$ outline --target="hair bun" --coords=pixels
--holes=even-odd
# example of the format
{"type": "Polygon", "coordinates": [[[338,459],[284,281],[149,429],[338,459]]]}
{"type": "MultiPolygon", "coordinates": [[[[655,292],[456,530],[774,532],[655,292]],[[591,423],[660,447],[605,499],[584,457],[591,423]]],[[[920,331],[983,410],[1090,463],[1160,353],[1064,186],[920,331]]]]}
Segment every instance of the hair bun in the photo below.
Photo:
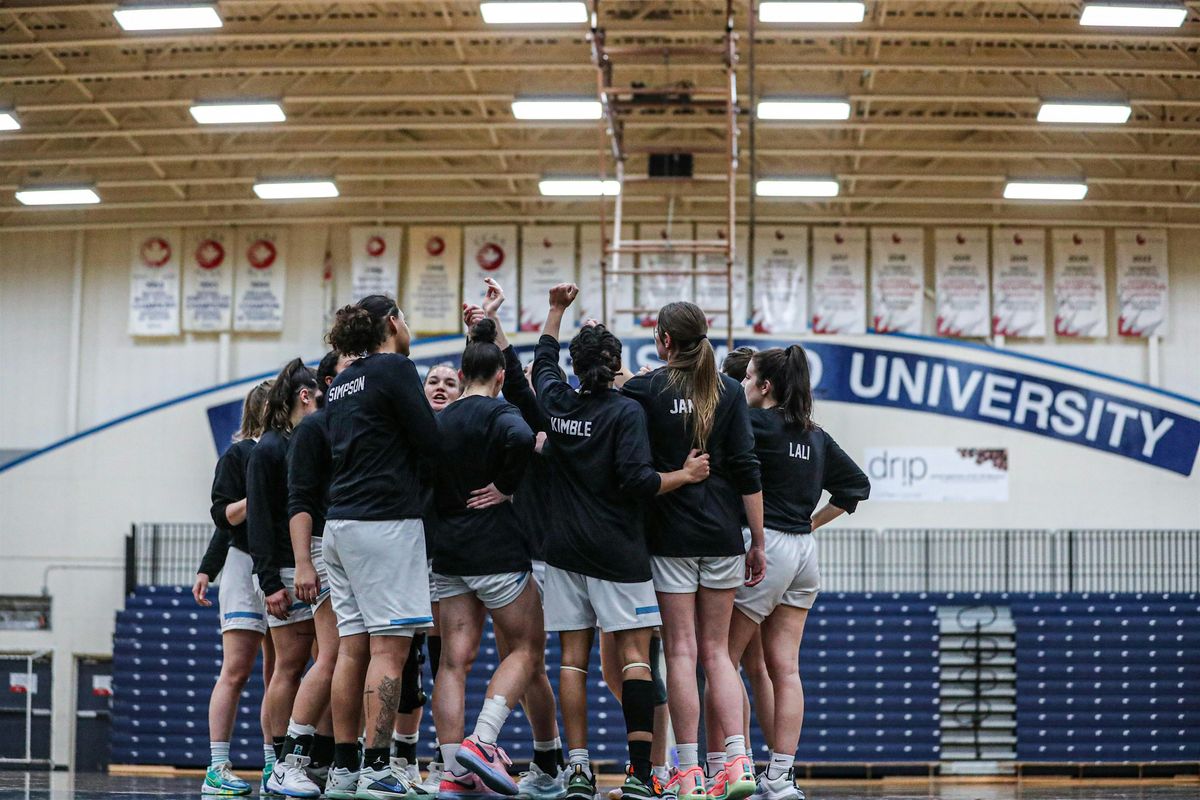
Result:
{"type": "Polygon", "coordinates": [[[495,343],[498,331],[496,321],[486,317],[479,320],[472,325],[469,332],[469,337],[472,342],[476,342],[495,343]]]}

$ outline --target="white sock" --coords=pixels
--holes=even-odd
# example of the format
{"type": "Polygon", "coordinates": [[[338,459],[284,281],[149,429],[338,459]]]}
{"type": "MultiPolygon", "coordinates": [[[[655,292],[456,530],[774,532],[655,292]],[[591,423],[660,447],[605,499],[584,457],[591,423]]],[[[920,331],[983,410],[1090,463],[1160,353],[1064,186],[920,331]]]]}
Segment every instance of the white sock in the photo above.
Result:
{"type": "Polygon", "coordinates": [[[273,767],[276,761],[276,756],[273,744],[269,743],[263,743],[264,761],[264,767],[273,767]]]}
{"type": "Polygon", "coordinates": [[[567,758],[567,765],[568,769],[577,765],[582,767],[585,773],[589,778],[593,778],[593,774],[590,767],[590,755],[587,748],[573,748],[568,751],[567,758]]]}
{"type": "Polygon", "coordinates": [[[665,765],[656,765],[652,767],[652,775],[656,777],[665,785],[670,780],[670,771],[668,766],[664,764],[665,765]]]}
{"type": "Polygon", "coordinates": [[[417,744],[419,741],[419,732],[410,734],[403,734],[393,731],[392,736],[393,741],[409,744],[417,744]]]}
{"type": "Polygon", "coordinates": [[[289,720],[287,735],[292,737],[309,736],[315,736],[316,732],[316,728],[312,725],[298,724],[293,720],[289,720]]]}
{"type": "Polygon", "coordinates": [[[230,747],[230,742],[210,742],[210,768],[216,768],[229,761],[230,747]]]}
{"type": "Polygon", "coordinates": [[[559,750],[563,748],[561,737],[556,736],[553,740],[554,749],[559,750]]]}
{"type": "Polygon", "coordinates": [[[723,751],[710,751],[706,753],[705,764],[705,776],[710,779],[715,778],[718,772],[724,768],[725,754],[723,751]]]}
{"type": "Polygon", "coordinates": [[[456,776],[460,777],[467,774],[467,770],[457,761],[456,755],[460,745],[456,743],[448,745],[440,745],[439,749],[441,753],[442,761],[445,770],[456,776]]]}
{"type": "Polygon", "coordinates": [[[485,700],[476,724],[473,734],[479,741],[494,745],[498,740],[500,731],[504,724],[510,712],[506,698],[500,695],[496,695],[485,700]]]}
{"type": "Polygon", "coordinates": [[[690,743],[688,744],[677,744],[676,747],[680,771],[684,772],[691,768],[698,766],[698,743],[690,743]]]}
{"type": "Polygon", "coordinates": [[[769,780],[777,780],[785,776],[789,770],[793,768],[795,759],[793,755],[784,753],[783,754],[772,751],[770,763],[767,768],[766,775],[769,780]]]}
{"type": "Polygon", "coordinates": [[[535,752],[547,752],[556,750],[559,746],[556,740],[544,741],[535,741],[533,743],[533,748],[535,752]]]}
{"type": "Polygon", "coordinates": [[[730,761],[737,757],[746,755],[745,738],[743,734],[729,736],[725,740],[725,760],[730,761]]]}

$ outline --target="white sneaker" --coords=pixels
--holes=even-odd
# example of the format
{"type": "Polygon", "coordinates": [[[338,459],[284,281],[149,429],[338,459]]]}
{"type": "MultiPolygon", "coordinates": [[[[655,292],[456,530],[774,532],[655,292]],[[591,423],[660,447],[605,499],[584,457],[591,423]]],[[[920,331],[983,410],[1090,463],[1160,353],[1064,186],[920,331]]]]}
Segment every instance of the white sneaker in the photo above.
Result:
{"type": "Polygon", "coordinates": [[[405,758],[393,757],[390,760],[391,766],[394,771],[404,774],[410,784],[418,788],[422,783],[422,777],[419,768],[416,763],[410,764],[405,758]]]}
{"type": "Polygon", "coordinates": [[[269,791],[289,797],[302,798],[317,798],[321,793],[320,789],[307,775],[304,768],[310,763],[310,758],[293,753],[288,755],[282,760],[277,762],[268,780],[267,785],[269,791]]]}
{"type": "Polygon", "coordinates": [[[418,784],[420,788],[432,795],[437,795],[444,775],[444,768],[441,762],[436,760],[430,762],[425,780],[418,784]]]}
{"type": "Polygon", "coordinates": [[[518,793],[517,797],[529,800],[560,800],[566,796],[566,790],[563,778],[564,772],[560,769],[554,777],[546,773],[536,764],[530,761],[529,771],[521,773],[518,783],[518,793]]]}
{"type": "Polygon", "coordinates": [[[795,784],[794,771],[789,769],[787,773],[779,778],[773,780],[768,778],[765,772],[761,773],[757,782],[758,787],[754,797],[763,800],[805,800],[804,792],[795,784]]]}
{"type": "Polygon", "coordinates": [[[359,772],[337,767],[330,767],[325,787],[325,796],[331,800],[353,800],[356,794],[359,776],[359,772]]]}
{"type": "Polygon", "coordinates": [[[319,787],[324,786],[327,780],[329,770],[331,769],[331,765],[314,766],[310,763],[305,769],[306,775],[319,787]]]}
{"type": "MultiPolygon", "coordinates": [[[[406,772],[396,769],[394,762],[386,769],[378,770],[365,768],[360,772],[355,797],[359,800],[391,800],[430,797],[425,791],[410,782],[406,772]]],[[[393,761],[400,761],[407,767],[407,760],[397,759],[393,761]]]]}

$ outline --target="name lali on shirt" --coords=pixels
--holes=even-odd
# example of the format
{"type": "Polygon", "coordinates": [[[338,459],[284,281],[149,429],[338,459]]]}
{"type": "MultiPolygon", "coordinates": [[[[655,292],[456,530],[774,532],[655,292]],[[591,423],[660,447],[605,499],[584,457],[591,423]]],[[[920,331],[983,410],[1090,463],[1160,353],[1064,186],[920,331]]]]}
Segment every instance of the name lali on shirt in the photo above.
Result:
{"type": "Polygon", "coordinates": [[[789,456],[795,458],[807,461],[811,456],[811,445],[794,442],[789,442],[789,456]]]}

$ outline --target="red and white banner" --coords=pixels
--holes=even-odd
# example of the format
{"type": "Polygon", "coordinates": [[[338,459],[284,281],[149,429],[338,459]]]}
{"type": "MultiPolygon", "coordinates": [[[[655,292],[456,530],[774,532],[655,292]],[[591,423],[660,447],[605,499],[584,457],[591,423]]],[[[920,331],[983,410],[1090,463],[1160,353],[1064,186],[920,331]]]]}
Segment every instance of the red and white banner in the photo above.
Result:
{"type": "Polygon", "coordinates": [[[1104,230],[1097,228],[1077,229],[1056,229],[1052,231],[1052,250],[1054,274],[1055,312],[1055,334],[1066,337],[1107,337],[1107,310],[1104,230]]]}
{"type": "Polygon", "coordinates": [[[398,298],[402,228],[396,227],[373,227],[355,226],[350,229],[351,267],[351,301],[356,302],[369,295],[385,295],[394,299],[398,298]]]}
{"type": "Polygon", "coordinates": [[[809,269],[808,228],[804,226],[780,226],[760,225],[754,233],[754,301],[753,324],[755,333],[800,333],[808,330],[808,273],[809,269]]]}
{"type": "MultiPolygon", "coordinates": [[[[521,228],[520,330],[541,332],[548,308],[549,290],[555,285],[566,282],[576,283],[575,248],[575,227],[570,225],[528,225],[521,228]]],[[[564,318],[564,330],[573,326],[577,302],[568,308],[564,318]]]]}
{"type": "MultiPolygon", "coordinates": [[[[580,262],[579,279],[580,293],[574,305],[578,307],[576,318],[577,325],[590,318],[604,320],[603,276],[601,271],[602,251],[602,241],[607,241],[612,228],[601,231],[598,225],[585,225],[580,226],[580,262]]],[[[609,312],[606,324],[617,335],[632,333],[637,327],[634,316],[630,314],[615,314],[617,308],[628,309],[634,307],[634,275],[614,275],[609,277],[607,300],[609,312]]],[[[634,270],[637,256],[623,255],[620,259],[620,270],[634,270]]],[[[621,234],[623,241],[634,238],[634,226],[624,225],[621,234]]],[[[617,263],[614,256],[609,256],[609,264],[617,263]]]]}
{"type": "Polygon", "coordinates": [[[499,312],[499,321],[507,333],[516,332],[519,317],[517,225],[486,225],[481,226],[468,226],[463,229],[464,245],[463,253],[464,297],[466,302],[482,304],[486,293],[485,278],[490,277],[500,283],[508,297],[499,312]]]}
{"type": "Polygon", "coordinates": [[[180,332],[180,265],[181,235],[178,229],[144,232],[135,231],[131,237],[130,308],[128,330],[132,336],[177,336],[180,332]]]}
{"type": "Polygon", "coordinates": [[[1009,337],[1045,337],[1045,297],[1046,287],[1045,232],[1042,228],[997,229],[993,239],[993,291],[992,330],[995,335],[1009,337]]]}
{"type": "MultiPolygon", "coordinates": [[[[737,230],[732,271],[732,289],[733,329],[740,329],[747,325],[749,320],[747,297],[749,280],[748,261],[748,230],[740,226],[737,230]]],[[[727,326],[727,287],[725,277],[698,275],[695,280],[696,303],[705,311],[710,329],[725,330],[727,326]]],[[[696,236],[698,240],[725,241],[727,225],[713,223],[696,223],[696,236]]],[[[703,254],[696,257],[697,271],[724,270],[726,262],[724,254],[703,254]]]]}
{"type": "Polygon", "coordinates": [[[1118,308],[1118,332],[1121,336],[1136,337],[1164,336],[1168,328],[1168,254],[1167,233],[1166,229],[1117,229],[1115,233],[1118,308]]]}
{"type": "Polygon", "coordinates": [[[863,334],[866,330],[866,229],[859,227],[832,228],[828,227],[813,228],[812,309],[812,331],[821,334],[863,334]]]}
{"type": "Polygon", "coordinates": [[[286,276],[287,230],[275,228],[252,228],[237,230],[238,244],[235,277],[234,330],[249,332],[280,332],[283,327],[286,276]]]}
{"type": "Polygon", "coordinates": [[[183,251],[183,328],[188,331],[203,332],[229,331],[231,325],[233,300],[234,247],[235,235],[233,229],[227,228],[189,229],[185,232],[183,251]]]}
{"type": "Polygon", "coordinates": [[[408,229],[408,256],[405,284],[401,305],[410,329],[418,335],[434,335],[458,333],[462,330],[462,302],[461,283],[463,259],[462,251],[461,230],[458,226],[415,226],[408,229]]]}
{"type": "Polygon", "coordinates": [[[988,229],[977,228],[940,228],[935,231],[935,265],[936,331],[939,336],[956,337],[987,337],[990,331],[990,299],[988,265],[988,229]]]}
{"type": "Polygon", "coordinates": [[[925,269],[925,246],[924,229],[917,227],[871,228],[871,276],[873,327],[878,333],[896,332],[918,334],[923,333],[925,269]]]}
{"type": "MultiPolygon", "coordinates": [[[[638,317],[638,325],[643,328],[654,328],[657,323],[657,312],[662,306],[674,301],[692,301],[694,294],[694,278],[688,275],[652,275],[638,278],[637,289],[637,307],[651,309],[638,317]]],[[[638,260],[638,269],[644,271],[671,271],[692,272],[694,268],[694,255],[690,253],[655,253],[639,255],[638,260]]],[[[669,230],[665,223],[657,224],[646,223],[638,226],[638,240],[693,240],[693,225],[689,223],[674,223],[669,230]]]]}

